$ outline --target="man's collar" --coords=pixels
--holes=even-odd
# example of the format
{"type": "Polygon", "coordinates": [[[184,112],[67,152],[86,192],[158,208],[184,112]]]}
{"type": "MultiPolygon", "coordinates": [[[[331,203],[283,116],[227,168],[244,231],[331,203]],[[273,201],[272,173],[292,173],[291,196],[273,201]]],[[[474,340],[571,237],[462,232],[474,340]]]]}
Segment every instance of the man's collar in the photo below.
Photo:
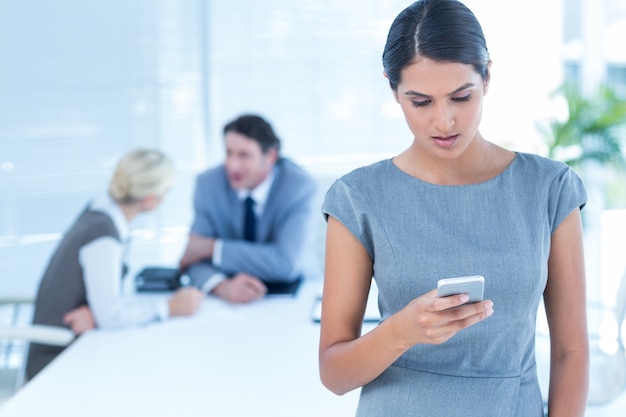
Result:
{"type": "Polygon", "coordinates": [[[256,187],[252,190],[243,189],[238,191],[238,198],[242,200],[251,195],[257,206],[264,206],[268,198],[269,192],[271,188],[275,175],[276,165],[269,173],[265,179],[256,187]]]}

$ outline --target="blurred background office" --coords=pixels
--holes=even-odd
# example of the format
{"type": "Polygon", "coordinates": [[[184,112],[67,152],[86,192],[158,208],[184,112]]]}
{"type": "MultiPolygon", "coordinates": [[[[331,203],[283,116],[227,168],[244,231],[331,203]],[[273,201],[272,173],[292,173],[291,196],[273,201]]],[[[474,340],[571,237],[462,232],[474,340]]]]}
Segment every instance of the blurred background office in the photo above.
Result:
{"type": "MultiPolygon", "coordinates": [[[[0,295],[33,296],[47,259],[62,233],[89,199],[103,191],[115,161],[126,151],[137,146],[159,147],[173,157],[178,169],[176,184],[160,209],[135,223],[133,251],[139,260],[143,253],[153,263],[174,264],[179,258],[192,215],[191,198],[196,173],[224,158],[221,130],[224,122],[243,112],[259,112],[271,120],[283,141],[283,153],[304,165],[320,180],[320,200],[331,181],[354,167],[395,155],[410,143],[401,113],[382,75],[381,53],[392,18],[411,2],[407,0],[272,0],[261,2],[249,0],[0,0],[0,283],[0,295]]],[[[563,96],[551,94],[567,80],[579,86],[585,94],[591,94],[601,82],[610,86],[619,97],[626,98],[626,0],[533,0],[512,3],[495,0],[466,0],[481,22],[494,60],[492,86],[486,99],[482,131],[486,138],[514,150],[549,154],[542,126],[569,116],[563,96]]],[[[592,193],[587,221],[589,297],[593,302],[615,303],[615,291],[625,266],[626,230],[626,179],[620,171],[590,168],[583,175],[592,193]]],[[[320,214],[320,258],[322,262],[324,225],[320,214]]],[[[626,143],[622,128],[619,140],[626,143]]]]}

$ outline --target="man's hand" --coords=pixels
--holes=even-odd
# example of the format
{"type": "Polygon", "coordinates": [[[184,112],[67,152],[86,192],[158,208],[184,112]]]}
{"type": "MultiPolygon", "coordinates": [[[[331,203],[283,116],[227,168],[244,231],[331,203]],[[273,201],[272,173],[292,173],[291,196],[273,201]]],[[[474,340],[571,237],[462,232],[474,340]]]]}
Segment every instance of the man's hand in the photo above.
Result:
{"type": "Polygon", "coordinates": [[[238,273],[233,277],[222,282],[215,287],[212,291],[213,294],[228,301],[235,303],[248,303],[264,297],[267,291],[265,284],[257,278],[251,275],[243,273],[238,273]]]}
{"type": "Polygon", "coordinates": [[[70,327],[73,332],[78,335],[88,330],[90,330],[96,327],[96,324],[91,311],[88,306],[84,305],[68,312],[64,315],[63,322],[70,327]]]}
{"type": "Polygon", "coordinates": [[[179,263],[180,269],[183,270],[189,266],[203,260],[207,260],[211,258],[213,254],[215,239],[202,236],[194,233],[190,233],[187,245],[183,255],[179,263]]]}
{"type": "Polygon", "coordinates": [[[202,292],[196,288],[192,287],[184,287],[175,292],[168,302],[170,316],[185,316],[194,314],[197,310],[204,296],[202,292]]]}

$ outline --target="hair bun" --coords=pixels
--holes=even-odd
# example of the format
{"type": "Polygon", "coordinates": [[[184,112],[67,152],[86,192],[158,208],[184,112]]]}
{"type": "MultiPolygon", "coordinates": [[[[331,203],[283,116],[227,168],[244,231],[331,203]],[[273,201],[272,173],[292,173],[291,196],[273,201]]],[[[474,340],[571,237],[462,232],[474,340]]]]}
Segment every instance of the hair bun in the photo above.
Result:
{"type": "Polygon", "coordinates": [[[109,193],[112,198],[119,203],[128,203],[142,199],[151,195],[162,196],[170,188],[174,174],[174,167],[172,161],[163,153],[155,149],[137,149],[128,153],[119,161],[115,170],[109,186],[109,193]]]}
{"type": "Polygon", "coordinates": [[[130,186],[128,177],[120,170],[116,170],[114,174],[111,182],[109,188],[109,192],[112,198],[117,201],[122,201],[126,200],[129,196],[129,190],[130,186]]]}

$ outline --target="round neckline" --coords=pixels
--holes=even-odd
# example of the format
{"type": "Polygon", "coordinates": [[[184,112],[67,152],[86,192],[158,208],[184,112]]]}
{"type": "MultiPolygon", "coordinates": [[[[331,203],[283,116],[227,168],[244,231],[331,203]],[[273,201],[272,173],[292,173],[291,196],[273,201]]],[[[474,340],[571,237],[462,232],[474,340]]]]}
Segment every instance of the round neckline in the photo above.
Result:
{"type": "Polygon", "coordinates": [[[387,159],[387,163],[392,166],[393,169],[407,178],[418,182],[422,184],[430,186],[446,188],[465,187],[469,187],[473,186],[484,185],[496,180],[508,171],[509,171],[519,158],[520,152],[514,152],[514,157],[508,165],[500,172],[496,175],[483,181],[478,182],[474,183],[464,184],[460,184],[446,185],[429,182],[419,178],[413,176],[404,171],[394,164],[393,160],[394,158],[387,159]]]}

